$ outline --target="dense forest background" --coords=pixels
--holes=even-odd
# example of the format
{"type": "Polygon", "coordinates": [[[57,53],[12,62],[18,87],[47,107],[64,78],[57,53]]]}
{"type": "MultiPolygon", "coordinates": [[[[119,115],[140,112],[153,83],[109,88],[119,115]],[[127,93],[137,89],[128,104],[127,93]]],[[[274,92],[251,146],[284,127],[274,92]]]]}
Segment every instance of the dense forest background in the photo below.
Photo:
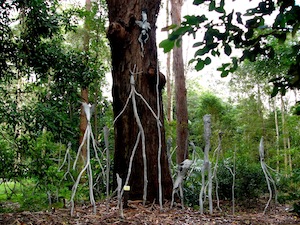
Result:
{"type": "MultiPolygon", "coordinates": [[[[114,189],[107,190],[108,185],[113,186],[113,162],[113,149],[114,143],[112,101],[103,94],[107,88],[105,78],[110,69],[110,54],[108,41],[106,37],[107,11],[105,1],[100,0],[91,2],[89,7],[71,4],[66,1],[36,1],[2,1],[0,7],[0,72],[0,192],[1,212],[20,210],[36,211],[49,208],[66,206],[72,194],[72,187],[83,166],[83,161],[73,166],[83,135],[80,129],[81,122],[81,104],[84,100],[94,105],[91,121],[91,125],[96,143],[91,158],[95,198],[98,202],[113,193],[114,189]],[[109,147],[105,143],[104,128],[109,131],[108,139],[109,147]]],[[[271,79],[288,71],[291,65],[296,61],[296,57],[291,57],[293,42],[299,42],[299,36],[297,34],[280,43],[274,38],[267,38],[266,43],[274,48],[274,58],[259,57],[254,63],[246,59],[231,76],[227,84],[226,98],[215,85],[211,84],[209,88],[201,86],[196,78],[187,79],[187,95],[189,142],[193,142],[195,149],[190,145],[189,152],[194,161],[184,183],[184,196],[186,205],[199,208],[199,193],[202,184],[201,171],[205,149],[203,115],[211,114],[211,142],[210,159],[215,170],[218,184],[218,198],[222,200],[231,200],[235,198],[237,202],[248,204],[269,193],[268,188],[261,166],[259,152],[260,138],[264,137],[265,161],[276,184],[279,203],[290,201],[297,202],[300,198],[300,144],[299,89],[288,90],[284,93],[274,90],[271,79]],[[235,196],[232,195],[233,177],[235,181],[235,196]]],[[[176,118],[165,120],[167,144],[170,155],[170,168],[174,178],[176,174],[176,118]]],[[[75,199],[76,204],[83,204],[89,201],[89,186],[86,173],[79,183],[75,199]]],[[[166,104],[169,96],[164,92],[164,100],[166,104]]],[[[205,76],[219,76],[216,72],[205,76]]],[[[186,66],[186,71],[193,70],[190,66],[186,66]]],[[[169,110],[176,112],[176,105],[169,110]]]]}

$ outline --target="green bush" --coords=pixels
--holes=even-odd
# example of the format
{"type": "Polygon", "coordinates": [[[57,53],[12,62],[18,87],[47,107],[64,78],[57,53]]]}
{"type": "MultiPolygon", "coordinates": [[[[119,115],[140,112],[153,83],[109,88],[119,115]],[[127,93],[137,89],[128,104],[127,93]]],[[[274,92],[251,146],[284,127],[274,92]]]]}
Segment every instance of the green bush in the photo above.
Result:
{"type": "Polygon", "coordinates": [[[193,167],[192,173],[185,179],[184,186],[184,201],[186,205],[191,206],[195,206],[199,205],[199,194],[201,189],[202,183],[201,172],[201,168],[203,161],[204,160],[198,160],[194,162],[193,167]]]}
{"type": "MultiPolygon", "coordinates": [[[[264,175],[259,163],[255,164],[253,163],[246,163],[246,161],[238,161],[236,164],[235,191],[235,198],[240,201],[249,200],[254,200],[258,198],[263,193],[267,192],[267,186],[264,175]]],[[[184,185],[184,190],[185,204],[196,207],[195,206],[199,205],[199,195],[201,188],[202,184],[201,171],[201,160],[199,160],[193,165],[194,169],[190,176],[186,178],[184,185]]],[[[218,181],[218,189],[219,199],[226,200],[232,200],[232,187],[233,177],[229,170],[225,166],[223,162],[219,163],[217,175],[218,181]]],[[[213,195],[215,195],[215,180],[213,180],[214,185],[213,190],[213,195]]]]}
{"type": "MultiPolygon", "coordinates": [[[[52,199],[51,203],[56,203],[59,199],[64,198],[66,199],[70,197],[71,189],[73,182],[70,176],[65,176],[65,167],[61,170],[59,170],[59,157],[62,164],[66,150],[66,146],[55,142],[51,132],[43,132],[37,139],[32,141],[30,149],[26,153],[26,160],[23,160],[26,164],[28,171],[28,178],[31,182],[31,186],[24,187],[23,196],[21,203],[21,209],[26,209],[31,211],[40,210],[50,206],[49,195],[52,199]]],[[[73,173],[75,171],[69,171],[73,173]]]]}
{"type": "Polygon", "coordinates": [[[4,181],[9,181],[13,178],[15,177],[15,161],[16,155],[7,141],[0,139],[0,171],[1,171],[0,175],[0,179],[4,181]]]}
{"type": "Polygon", "coordinates": [[[294,169],[292,175],[288,177],[283,176],[279,177],[278,182],[278,192],[279,192],[278,196],[278,200],[280,203],[284,203],[287,201],[299,201],[300,199],[300,188],[299,190],[300,183],[300,169],[294,169]]]}
{"type": "MultiPolygon", "coordinates": [[[[256,163],[249,163],[246,161],[237,161],[236,165],[235,186],[235,198],[240,200],[255,199],[259,197],[259,196],[267,191],[267,184],[260,164],[256,163]]],[[[232,199],[232,181],[233,177],[229,170],[224,166],[221,162],[218,169],[219,191],[219,195],[220,199],[232,199]]]]}

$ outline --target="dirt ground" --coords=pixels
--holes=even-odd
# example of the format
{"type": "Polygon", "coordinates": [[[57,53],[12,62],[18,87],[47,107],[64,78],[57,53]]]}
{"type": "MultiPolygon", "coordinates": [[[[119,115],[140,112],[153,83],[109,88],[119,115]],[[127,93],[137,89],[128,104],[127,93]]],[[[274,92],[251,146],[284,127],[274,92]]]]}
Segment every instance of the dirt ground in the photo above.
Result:
{"type": "Polygon", "coordinates": [[[169,209],[169,203],[165,203],[163,210],[160,210],[159,206],[155,204],[150,204],[143,206],[141,202],[137,201],[133,202],[129,202],[129,207],[124,210],[124,218],[120,218],[120,214],[115,201],[109,203],[109,211],[106,202],[97,203],[97,211],[94,215],[93,208],[87,205],[81,206],[76,206],[74,216],[71,217],[69,208],[63,209],[53,209],[48,211],[38,212],[30,212],[8,213],[0,214],[0,224],[11,225],[9,224],[20,225],[36,225],[49,224],[62,225],[73,224],[80,225],[89,224],[93,225],[100,224],[160,224],[168,225],[179,224],[198,224],[202,225],[219,224],[242,224],[249,225],[255,224],[259,225],[272,224],[300,224],[300,219],[294,214],[288,211],[288,205],[272,205],[264,216],[263,212],[264,206],[257,202],[256,207],[250,207],[246,209],[243,207],[236,207],[235,215],[232,215],[231,207],[227,204],[222,211],[215,209],[214,214],[210,215],[206,213],[202,215],[196,210],[189,208],[181,209],[180,205],[169,209]]]}

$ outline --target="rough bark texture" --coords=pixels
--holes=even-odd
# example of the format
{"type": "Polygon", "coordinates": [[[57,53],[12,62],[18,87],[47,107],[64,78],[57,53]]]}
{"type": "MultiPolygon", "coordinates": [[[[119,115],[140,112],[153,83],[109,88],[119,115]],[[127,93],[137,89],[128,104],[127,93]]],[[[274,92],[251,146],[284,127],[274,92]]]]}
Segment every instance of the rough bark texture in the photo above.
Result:
{"type": "MultiPolygon", "coordinates": [[[[173,99],[172,82],[171,63],[171,52],[168,52],[167,55],[166,74],[166,79],[167,101],[167,118],[168,122],[172,122],[173,120],[173,99]]],[[[167,0],[166,3],[166,26],[167,28],[170,24],[169,23],[170,10],[169,12],[169,0],[167,0]]],[[[169,30],[168,33],[169,35],[169,30]]]]}
{"type": "MultiPolygon", "coordinates": [[[[87,121],[86,116],[84,111],[83,106],[81,106],[80,119],[80,124],[79,128],[80,128],[79,147],[83,141],[83,137],[86,129],[87,127],[87,121]]],[[[84,102],[88,103],[88,89],[86,88],[82,88],[81,91],[81,101],[84,102]]],[[[81,154],[84,160],[86,159],[87,155],[87,151],[86,142],[82,148],[81,154]]]]}
{"type": "MultiPolygon", "coordinates": [[[[157,93],[156,95],[157,66],[156,26],[155,25],[160,4],[160,0],[154,0],[150,1],[144,0],[135,1],[123,0],[107,0],[109,12],[109,20],[108,37],[110,41],[112,54],[113,98],[113,109],[115,117],[119,115],[125,104],[130,92],[130,71],[136,66],[139,74],[135,76],[135,85],[136,89],[146,100],[155,112],[157,112],[157,93]],[[141,30],[135,21],[142,21],[141,14],[142,10],[147,10],[147,19],[152,29],[148,32],[149,38],[144,45],[144,55],[142,57],[141,46],[138,40],[141,30]]],[[[139,131],[134,115],[131,100],[126,109],[118,119],[115,124],[115,143],[114,174],[118,173],[124,182],[128,171],[128,167],[129,159],[139,131]]],[[[158,199],[158,168],[157,164],[158,146],[157,124],[155,119],[150,111],[142,100],[136,96],[138,112],[145,132],[148,179],[148,200],[158,199]]],[[[131,199],[142,199],[143,193],[143,169],[142,148],[140,143],[134,159],[131,177],[129,183],[131,187],[130,196],[131,199]]],[[[161,158],[162,168],[162,174],[163,196],[170,199],[172,188],[172,182],[168,167],[164,130],[164,126],[162,126],[162,148],[163,150],[161,158]]],[[[161,113],[160,117],[163,125],[163,120],[161,90],[166,82],[164,76],[160,73],[159,90],[161,113]]]]}
{"type": "MultiPolygon", "coordinates": [[[[185,80],[184,68],[183,61],[182,46],[178,47],[175,46],[173,50],[173,69],[175,80],[175,88],[176,110],[177,132],[176,142],[177,144],[177,164],[179,164],[187,158],[188,158],[188,121],[187,102],[185,80]]],[[[181,24],[181,10],[183,2],[182,0],[171,0],[171,16],[173,24],[181,24]]]]}
{"type": "MultiPolygon", "coordinates": [[[[85,115],[83,107],[81,105],[80,122],[80,127],[79,125],[80,131],[79,144],[80,146],[83,140],[83,136],[87,127],[87,122],[86,115],[85,115]]],[[[86,21],[84,25],[85,31],[83,38],[83,50],[84,52],[88,52],[89,50],[89,40],[90,42],[89,30],[90,30],[87,22],[86,21]]],[[[81,90],[81,101],[84,102],[88,103],[89,102],[88,93],[88,87],[82,87],[81,90]]],[[[85,160],[87,156],[87,148],[85,143],[84,146],[82,148],[82,156],[85,160]]],[[[89,11],[91,10],[91,2],[90,0],[86,0],[86,10],[89,11]]]]}

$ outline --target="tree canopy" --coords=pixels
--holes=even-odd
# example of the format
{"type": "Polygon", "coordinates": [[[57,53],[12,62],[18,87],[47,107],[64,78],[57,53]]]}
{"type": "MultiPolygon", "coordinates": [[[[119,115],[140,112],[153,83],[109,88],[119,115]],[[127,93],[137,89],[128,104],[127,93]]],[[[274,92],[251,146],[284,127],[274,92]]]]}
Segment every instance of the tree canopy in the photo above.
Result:
{"type": "MultiPolygon", "coordinates": [[[[28,174],[32,177],[40,172],[41,167],[33,162],[37,160],[45,167],[41,170],[47,170],[52,162],[51,158],[54,151],[63,149],[64,144],[70,142],[77,145],[79,134],[78,130],[80,101],[80,88],[86,86],[92,86],[92,101],[98,104],[98,113],[94,112],[95,116],[107,106],[101,95],[99,86],[103,85],[103,78],[108,68],[108,48],[104,25],[106,17],[101,12],[103,1],[94,2],[90,12],[81,7],[64,5],[59,1],[38,1],[1,1],[0,7],[0,114],[1,120],[0,124],[1,138],[11,155],[26,159],[19,162],[12,161],[14,167],[14,171],[8,168],[4,170],[11,175],[4,177],[8,179],[12,178],[17,179],[28,174]],[[90,47],[88,53],[82,50],[83,34],[81,21],[87,17],[90,28],[90,47]],[[48,151],[45,146],[55,142],[61,142],[48,151]],[[37,145],[45,139],[45,144],[41,147],[37,145]],[[96,96],[95,92],[99,92],[96,96]]],[[[94,123],[104,123],[98,120],[94,123]]],[[[45,175],[40,176],[47,179],[45,175]]]]}
{"type": "MultiPolygon", "coordinates": [[[[218,21],[209,20],[205,14],[199,15],[187,15],[179,27],[175,26],[171,26],[167,29],[172,29],[172,32],[167,39],[160,43],[160,47],[164,48],[165,53],[169,51],[176,45],[180,45],[183,35],[192,35],[197,40],[193,46],[196,50],[194,57],[189,63],[196,63],[195,69],[199,71],[211,63],[211,57],[219,56],[223,53],[231,57],[231,63],[223,63],[219,70],[222,78],[235,71],[240,63],[246,59],[252,62],[257,60],[261,56],[273,59],[275,54],[274,47],[266,42],[267,38],[271,36],[275,38],[280,43],[284,43],[289,35],[294,38],[299,30],[300,20],[300,7],[296,4],[294,0],[278,0],[277,2],[270,0],[261,0],[257,7],[248,9],[243,16],[241,12],[234,10],[228,13],[225,9],[226,4],[224,0],[217,1],[215,0],[194,0],[193,4],[197,6],[206,6],[209,12],[214,12],[219,15],[218,21]],[[277,15],[272,25],[268,25],[264,18],[272,13],[276,13],[277,15]],[[239,58],[233,56],[233,49],[242,49],[242,56],[239,58]],[[203,40],[196,38],[198,29],[204,31],[203,40]]],[[[274,94],[280,93],[284,94],[288,88],[295,89],[300,89],[300,76],[299,72],[300,60],[299,52],[300,46],[298,42],[294,42],[291,46],[291,54],[296,60],[290,64],[286,74],[277,75],[270,80],[274,85],[274,94]]]]}

